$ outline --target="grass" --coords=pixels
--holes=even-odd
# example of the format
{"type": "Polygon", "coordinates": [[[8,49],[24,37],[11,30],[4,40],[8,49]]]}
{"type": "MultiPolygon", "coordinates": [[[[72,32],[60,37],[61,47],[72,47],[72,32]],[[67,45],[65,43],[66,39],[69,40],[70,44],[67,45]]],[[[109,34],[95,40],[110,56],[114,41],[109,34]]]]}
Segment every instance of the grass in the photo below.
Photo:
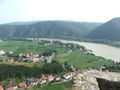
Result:
{"type": "Polygon", "coordinates": [[[66,60],[68,63],[69,64],[79,68],[86,68],[93,67],[97,67],[105,65],[110,66],[108,65],[112,65],[115,63],[113,61],[107,60],[103,58],[96,56],[95,56],[91,54],[85,54],[85,52],[83,51],[74,51],[70,53],[63,56],[63,57],[59,55],[59,56],[56,57],[56,60],[61,61],[59,62],[64,63],[66,60]]]}
{"type": "Polygon", "coordinates": [[[26,53],[31,52],[41,54],[45,51],[48,50],[56,50],[57,52],[57,54],[59,54],[63,53],[67,51],[65,48],[62,48],[51,45],[43,45],[39,44],[36,42],[32,42],[18,41],[8,41],[4,42],[0,42],[0,49],[6,50],[10,50],[14,51],[14,53],[19,55],[21,53],[26,53]]]}

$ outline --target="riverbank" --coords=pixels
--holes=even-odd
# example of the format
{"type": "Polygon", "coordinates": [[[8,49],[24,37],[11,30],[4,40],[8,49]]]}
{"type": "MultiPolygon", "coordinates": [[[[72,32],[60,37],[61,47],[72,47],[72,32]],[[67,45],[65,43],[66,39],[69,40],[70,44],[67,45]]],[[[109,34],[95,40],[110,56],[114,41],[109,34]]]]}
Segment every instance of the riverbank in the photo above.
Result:
{"type": "Polygon", "coordinates": [[[108,59],[112,60],[116,62],[120,62],[120,54],[119,56],[120,52],[120,48],[107,45],[98,43],[83,42],[78,41],[66,40],[57,39],[45,38],[28,38],[28,40],[32,40],[37,41],[41,40],[56,41],[60,41],[66,43],[71,43],[78,44],[83,46],[89,50],[92,50],[92,53],[96,55],[96,56],[100,56],[105,58],[108,59]]]}

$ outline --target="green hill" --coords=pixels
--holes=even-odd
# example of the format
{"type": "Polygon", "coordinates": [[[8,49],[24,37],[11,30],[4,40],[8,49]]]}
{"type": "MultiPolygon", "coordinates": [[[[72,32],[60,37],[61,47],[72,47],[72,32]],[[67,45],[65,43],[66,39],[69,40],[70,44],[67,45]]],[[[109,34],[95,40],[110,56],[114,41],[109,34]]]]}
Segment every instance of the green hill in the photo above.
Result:
{"type": "Polygon", "coordinates": [[[80,22],[64,21],[40,21],[42,22],[25,23],[21,23],[23,22],[8,24],[0,25],[0,38],[7,38],[5,37],[10,38],[36,38],[34,37],[39,38],[37,37],[42,38],[64,38],[68,39],[66,38],[72,39],[70,38],[74,39],[79,38],[84,36],[90,32],[95,28],[101,24],[102,23],[94,23],[80,22]]]}
{"type": "Polygon", "coordinates": [[[8,25],[26,25],[33,24],[38,22],[40,21],[32,21],[28,22],[18,22],[6,23],[8,25]]]}
{"type": "Polygon", "coordinates": [[[94,30],[85,36],[88,38],[97,39],[106,39],[116,41],[120,41],[120,18],[115,18],[107,22],[102,25],[99,26],[94,30]]]}

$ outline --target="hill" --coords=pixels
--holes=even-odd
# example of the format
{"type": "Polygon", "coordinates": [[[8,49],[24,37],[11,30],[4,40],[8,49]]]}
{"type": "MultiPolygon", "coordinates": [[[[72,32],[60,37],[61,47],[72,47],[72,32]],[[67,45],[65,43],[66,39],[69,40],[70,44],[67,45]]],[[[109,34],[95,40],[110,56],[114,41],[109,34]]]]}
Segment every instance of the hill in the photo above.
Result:
{"type": "Polygon", "coordinates": [[[38,22],[40,21],[32,21],[28,22],[18,22],[6,23],[8,25],[26,25],[33,24],[38,22]]]}
{"type": "Polygon", "coordinates": [[[39,22],[33,22],[28,24],[28,21],[26,25],[26,23],[15,23],[0,25],[0,38],[7,38],[5,37],[10,38],[36,38],[34,37],[39,38],[67,38],[65,39],[70,38],[79,38],[84,36],[90,32],[95,28],[101,24],[102,23],[94,23],[80,22],[64,21],[43,21],[39,22]]]}
{"type": "Polygon", "coordinates": [[[88,38],[97,39],[105,39],[117,41],[120,41],[120,16],[119,18],[115,18],[107,22],[102,25],[98,26],[97,28],[85,36],[88,38]]]}

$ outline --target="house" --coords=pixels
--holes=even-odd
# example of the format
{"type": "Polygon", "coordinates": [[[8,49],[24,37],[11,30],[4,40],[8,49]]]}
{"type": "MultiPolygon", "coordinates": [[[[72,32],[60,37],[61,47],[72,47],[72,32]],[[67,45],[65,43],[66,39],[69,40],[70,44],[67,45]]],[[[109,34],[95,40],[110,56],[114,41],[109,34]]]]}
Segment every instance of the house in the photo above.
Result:
{"type": "Polygon", "coordinates": [[[6,86],[5,85],[5,90],[16,90],[18,88],[17,84],[13,83],[11,84],[10,84],[6,86]]]}
{"type": "Polygon", "coordinates": [[[78,69],[76,68],[71,65],[70,68],[72,71],[76,71],[78,69]]]}
{"type": "Polygon", "coordinates": [[[47,82],[46,78],[38,78],[34,80],[40,84],[44,84],[47,83],[47,82]]]}
{"type": "Polygon", "coordinates": [[[0,55],[6,54],[5,53],[5,51],[4,50],[0,50],[0,55]]]}
{"type": "Polygon", "coordinates": [[[52,75],[49,75],[47,78],[48,82],[50,82],[54,80],[56,78],[52,75]]]}
{"type": "Polygon", "coordinates": [[[37,82],[34,78],[28,78],[27,81],[29,85],[36,86],[38,84],[38,80],[37,82]]]}
{"type": "Polygon", "coordinates": [[[18,87],[21,88],[25,88],[27,86],[25,82],[22,82],[18,84],[18,87]]]}
{"type": "Polygon", "coordinates": [[[47,63],[51,63],[53,58],[55,57],[55,53],[54,53],[50,56],[46,57],[47,63]]]}
{"type": "Polygon", "coordinates": [[[12,51],[5,51],[5,53],[12,54],[14,52],[12,51]]]}
{"type": "Polygon", "coordinates": [[[36,63],[37,62],[39,62],[39,58],[31,57],[30,58],[29,56],[28,61],[36,63]]]}
{"type": "Polygon", "coordinates": [[[0,86],[0,90],[4,90],[2,86],[0,86]]]}
{"type": "Polygon", "coordinates": [[[39,81],[40,79],[40,84],[44,84],[47,83],[47,76],[43,74],[41,75],[40,75],[39,79],[40,77],[39,81]]]}
{"type": "Polygon", "coordinates": [[[57,81],[61,80],[60,76],[56,76],[55,79],[57,81]]]}
{"type": "Polygon", "coordinates": [[[48,82],[47,81],[46,78],[40,78],[40,84],[44,84],[48,82]]]}
{"type": "Polygon", "coordinates": [[[71,79],[72,77],[72,73],[68,73],[63,76],[65,79],[71,79]]]}
{"type": "Polygon", "coordinates": [[[4,61],[9,62],[14,62],[14,59],[12,58],[8,58],[4,61]]]}

